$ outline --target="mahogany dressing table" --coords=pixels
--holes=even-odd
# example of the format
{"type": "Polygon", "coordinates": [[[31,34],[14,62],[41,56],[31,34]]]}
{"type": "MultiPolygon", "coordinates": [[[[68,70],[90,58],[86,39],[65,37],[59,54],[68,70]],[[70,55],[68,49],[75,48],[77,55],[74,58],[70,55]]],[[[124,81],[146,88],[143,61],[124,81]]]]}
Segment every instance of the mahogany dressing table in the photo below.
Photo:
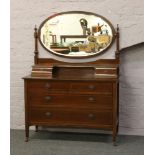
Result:
{"type": "Polygon", "coordinates": [[[118,81],[119,73],[119,29],[117,25],[116,32],[110,22],[103,17],[94,13],[71,11],[72,12],[59,13],[48,18],[40,25],[39,31],[35,26],[34,39],[35,39],[34,64],[32,67],[31,75],[24,77],[25,101],[25,125],[26,141],[28,141],[29,135],[29,126],[35,126],[38,132],[38,126],[73,128],[97,129],[108,130],[112,132],[113,141],[115,145],[118,130],[119,118],[119,79],[118,81]],[[116,42],[115,59],[101,59],[90,62],[73,63],[60,61],[49,58],[40,58],[38,48],[38,40],[47,51],[60,57],[72,59],[80,59],[92,57],[101,54],[109,49],[112,43],[116,42]],[[62,21],[57,17],[68,15],[77,15],[77,18],[85,19],[85,23],[81,23],[77,24],[81,33],[75,32],[75,38],[70,36],[74,34],[65,33],[62,29],[62,35],[56,33],[56,24],[62,21]],[[67,36],[66,41],[71,38],[75,45],[71,44],[67,45],[64,43],[62,46],[62,36],[67,36]],[[96,26],[87,23],[91,23],[90,18],[86,18],[89,16],[94,18],[96,17],[96,26]],[[100,29],[104,24],[106,29],[109,25],[108,29],[109,33],[105,34],[104,28],[100,29]],[[87,32],[88,29],[89,34],[83,34],[83,28],[87,32]],[[53,43],[51,35],[56,37],[53,43]],[[82,36],[80,42],[79,40],[80,34],[82,36]],[[107,38],[111,38],[108,42],[107,38]],[[95,35],[96,32],[99,35],[95,35]]]}

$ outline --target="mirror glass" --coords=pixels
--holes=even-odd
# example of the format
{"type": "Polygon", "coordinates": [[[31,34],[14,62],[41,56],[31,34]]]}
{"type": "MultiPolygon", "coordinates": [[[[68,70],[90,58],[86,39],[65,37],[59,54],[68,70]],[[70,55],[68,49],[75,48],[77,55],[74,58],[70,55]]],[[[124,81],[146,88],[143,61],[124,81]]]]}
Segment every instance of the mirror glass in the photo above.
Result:
{"type": "Polygon", "coordinates": [[[60,56],[71,57],[83,57],[92,56],[100,53],[106,50],[111,44],[113,40],[114,32],[113,26],[111,24],[108,20],[101,16],[92,13],[80,12],[66,12],[64,13],[60,13],[52,16],[45,20],[41,25],[39,29],[39,39],[41,43],[42,46],[48,51],[60,56]]]}

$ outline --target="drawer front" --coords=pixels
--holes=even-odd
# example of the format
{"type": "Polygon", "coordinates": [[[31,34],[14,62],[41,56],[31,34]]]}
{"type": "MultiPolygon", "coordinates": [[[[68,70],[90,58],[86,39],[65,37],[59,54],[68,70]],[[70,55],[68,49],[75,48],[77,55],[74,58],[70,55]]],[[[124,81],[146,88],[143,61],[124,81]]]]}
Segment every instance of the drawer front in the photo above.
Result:
{"type": "Polygon", "coordinates": [[[74,93],[100,93],[110,95],[112,95],[112,91],[113,87],[112,88],[112,83],[108,82],[102,82],[88,81],[80,82],[76,81],[72,82],[68,81],[52,81],[48,80],[44,81],[43,80],[39,80],[37,81],[29,81],[28,84],[28,90],[41,91],[59,91],[74,93]]]}
{"type": "Polygon", "coordinates": [[[28,84],[28,90],[39,91],[48,91],[52,90],[51,91],[53,90],[58,91],[56,90],[61,91],[68,91],[70,88],[70,84],[69,82],[55,81],[48,81],[50,80],[43,81],[39,80],[41,81],[29,81],[28,84]]]}
{"type": "Polygon", "coordinates": [[[68,108],[71,107],[90,107],[94,108],[111,109],[112,107],[112,97],[110,96],[106,96],[98,94],[85,95],[71,94],[49,94],[34,92],[30,92],[28,96],[29,105],[32,106],[49,106],[53,107],[55,106],[59,107],[59,106],[68,108]]]}
{"type": "Polygon", "coordinates": [[[43,123],[53,125],[74,125],[82,124],[95,125],[101,126],[104,125],[112,125],[112,112],[107,110],[108,111],[99,111],[89,110],[85,111],[81,109],[82,110],[72,110],[52,109],[32,109],[34,110],[30,110],[29,117],[30,122],[31,124],[36,123],[43,123]]]}
{"type": "Polygon", "coordinates": [[[95,93],[97,92],[100,93],[104,93],[108,95],[111,95],[112,93],[112,83],[108,82],[107,83],[103,82],[74,82],[76,83],[72,83],[72,87],[71,88],[73,92],[89,92],[93,93],[91,92],[95,93]]]}

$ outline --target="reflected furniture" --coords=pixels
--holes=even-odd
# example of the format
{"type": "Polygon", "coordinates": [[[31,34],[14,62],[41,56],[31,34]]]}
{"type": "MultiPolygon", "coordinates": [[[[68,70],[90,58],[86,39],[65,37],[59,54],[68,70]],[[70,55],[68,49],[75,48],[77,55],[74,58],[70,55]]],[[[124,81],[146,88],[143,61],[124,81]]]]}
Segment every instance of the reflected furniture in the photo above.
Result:
{"type": "Polygon", "coordinates": [[[87,35],[62,35],[60,36],[61,42],[62,44],[63,41],[66,42],[66,38],[87,38],[87,35]]]}

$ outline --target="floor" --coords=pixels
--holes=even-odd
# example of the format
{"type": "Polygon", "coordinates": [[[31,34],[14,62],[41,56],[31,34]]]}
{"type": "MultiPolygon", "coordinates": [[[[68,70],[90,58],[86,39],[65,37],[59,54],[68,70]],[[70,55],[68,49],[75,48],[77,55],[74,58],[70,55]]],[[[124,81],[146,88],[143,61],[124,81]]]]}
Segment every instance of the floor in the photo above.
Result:
{"type": "Polygon", "coordinates": [[[11,155],[143,155],[144,153],[144,137],[142,136],[122,136],[124,135],[118,136],[117,142],[118,140],[117,146],[113,146],[112,142],[112,138],[111,135],[99,134],[77,133],[55,132],[45,131],[41,131],[37,132],[33,131],[30,132],[30,138],[29,142],[25,142],[24,139],[24,130],[11,130],[11,155]]]}

